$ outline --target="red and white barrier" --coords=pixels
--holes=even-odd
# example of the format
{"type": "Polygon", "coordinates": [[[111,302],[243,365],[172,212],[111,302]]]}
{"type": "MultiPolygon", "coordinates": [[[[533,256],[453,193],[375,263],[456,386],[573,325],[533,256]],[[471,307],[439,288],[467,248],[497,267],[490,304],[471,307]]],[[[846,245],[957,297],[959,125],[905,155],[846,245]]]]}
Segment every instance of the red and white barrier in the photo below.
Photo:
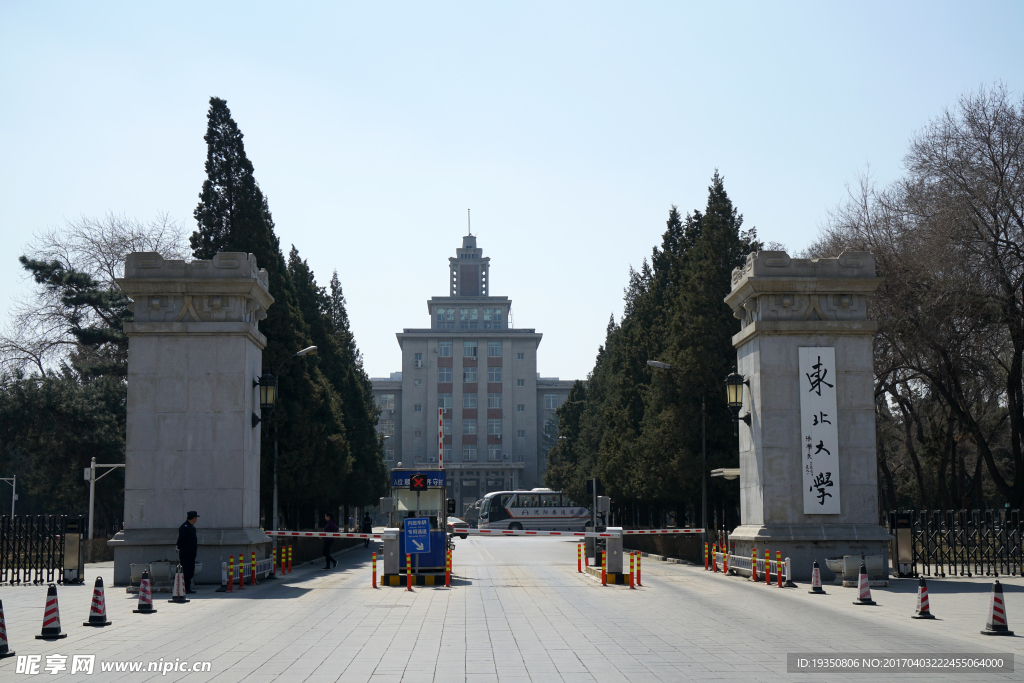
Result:
{"type": "MultiPolygon", "coordinates": [[[[500,536],[549,536],[603,538],[618,537],[617,533],[605,532],[581,532],[525,530],[459,528],[458,535],[500,536]]],[[[383,539],[384,534],[380,533],[371,534],[357,533],[323,532],[279,531],[264,531],[268,536],[287,537],[334,538],[383,539]]],[[[651,530],[623,530],[620,534],[627,535],[684,534],[689,535],[702,534],[704,529],[655,529],[651,530]]]]}

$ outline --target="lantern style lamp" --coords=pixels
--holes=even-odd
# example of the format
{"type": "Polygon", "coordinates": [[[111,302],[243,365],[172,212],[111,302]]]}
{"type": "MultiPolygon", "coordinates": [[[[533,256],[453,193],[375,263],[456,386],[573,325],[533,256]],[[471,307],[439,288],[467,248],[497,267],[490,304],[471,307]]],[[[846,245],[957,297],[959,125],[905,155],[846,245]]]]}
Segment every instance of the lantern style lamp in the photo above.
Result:
{"type": "Polygon", "coordinates": [[[738,423],[741,419],[749,426],[751,423],[751,418],[749,412],[740,418],[739,412],[743,405],[743,385],[749,386],[749,382],[741,375],[737,373],[735,371],[726,378],[727,398],[728,406],[733,414],[735,433],[738,437],[738,423]]]}
{"type": "Polygon", "coordinates": [[[259,386],[260,403],[260,416],[252,414],[252,427],[254,428],[261,422],[269,417],[273,411],[277,398],[277,386],[278,382],[276,377],[267,371],[263,376],[254,381],[254,388],[259,386]]]}

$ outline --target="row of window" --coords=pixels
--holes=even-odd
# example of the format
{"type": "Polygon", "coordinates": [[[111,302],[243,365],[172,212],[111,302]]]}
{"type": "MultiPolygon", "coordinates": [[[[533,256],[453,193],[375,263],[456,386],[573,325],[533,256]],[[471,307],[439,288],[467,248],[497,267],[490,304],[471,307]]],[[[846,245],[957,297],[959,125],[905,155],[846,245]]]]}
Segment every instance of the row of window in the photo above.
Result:
{"type": "MultiPolygon", "coordinates": [[[[458,313],[458,329],[504,329],[505,315],[503,308],[459,308],[458,313]]],[[[456,329],[456,308],[436,308],[436,329],[456,329]]]]}
{"type": "MultiPolygon", "coordinates": [[[[379,404],[382,410],[395,410],[395,394],[381,394],[379,404]]],[[[556,410],[559,406],[559,394],[544,394],[544,408],[548,410],[556,410]]],[[[452,408],[452,393],[438,393],[438,407],[448,409],[452,408]]],[[[477,393],[463,393],[463,408],[477,408],[477,393]]],[[[488,393],[488,408],[502,408],[502,393],[488,393]]],[[[500,368],[488,368],[488,382],[501,382],[500,368]]],[[[475,368],[464,371],[463,376],[464,382],[475,383],[477,374],[475,368]]],[[[439,368],[439,376],[446,376],[448,379],[438,379],[442,382],[451,382],[451,368],[439,368]],[[447,370],[448,375],[441,375],[440,370],[447,370]]],[[[414,404],[414,412],[422,412],[421,404],[414,404]]],[[[517,411],[525,412],[525,404],[517,404],[517,411]]],[[[521,378],[516,386],[523,386],[521,378]]]]}
{"type": "MultiPolygon", "coordinates": [[[[477,341],[463,341],[463,348],[464,350],[463,357],[477,358],[479,345],[477,341]]],[[[438,341],[438,355],[441,357],[452,357],[453,353],[453,341],[438,341]]],[[[502,357],[502,341],[488,341],[488,357],[502,357]]],[[[525,360],[525,352],[517,352],[517,360],[525,360]]],[[[421,359],[421,354],[417,354],[417,359],[421,359]]]]}
{"type": "MultiPolygon", "coordinates": [[[[501,420],[493,420],[488,420],[488,435],[501,435],[501,420]]],[[[476,419],[470,420],[463,420],[463,434],[476,434],[476,419]]],[[[443,422],[443,434],[451,434],[451,420],[446,418],[443,422]]],[[[414,438],[422,438],[423,433],[422,430],[414,430],[413,434],[414,438]]],[[[516,432],[517,438],[525,438],[525,430],[521,429],[516,432]]]]}
{"type": "MultiPolygon", "coordinates": [[[[493,444],[487,446],[487,462],[499,462],[503,460],[502,450],[502,446],[493,444]]],[[[475,462],[478,460],[477,455],[477,449],[476,445],[467,445],[462,446],[462,462],[475,462]]],[[[394,461],[395,450],[393,446],[385,446],[384,451],[384,460],[390,462],[394,461]]],[[[445,461],[451,462],[452,459],[450,446],[445,446],[443,453],[445,461]]]]}

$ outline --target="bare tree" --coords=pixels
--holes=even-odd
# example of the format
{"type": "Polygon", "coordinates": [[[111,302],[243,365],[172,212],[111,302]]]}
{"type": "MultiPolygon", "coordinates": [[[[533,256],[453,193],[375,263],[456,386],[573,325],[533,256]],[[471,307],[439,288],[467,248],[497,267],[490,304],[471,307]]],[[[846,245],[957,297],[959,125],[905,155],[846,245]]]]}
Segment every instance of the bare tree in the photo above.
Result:
{"type": "MultiPolygon", "coordinates": [[[[186,230],[164,213],[148,223],[111,213],[100,219],[85,217],[69,221],[65,225],[37,232],[25,249],[25,256],[31,260],[57,262],[64,268],[86,274],[103,286],[111,289],[116,288],[115,278],[122,276],[125,257],[133,251],[153,251],[172,259],[185,259],[189,252],[186,230]]],[[[22,371],[29,368],[44,376],[75,348],[75,340],[69,331],[73,324],[88,322],[96,313],[86,307],[65,305],[58,293],[37,286],[31,294],[15,298],[10,322],[4,334],[0,336],[0,368],[6,372],[22,371]]]]}

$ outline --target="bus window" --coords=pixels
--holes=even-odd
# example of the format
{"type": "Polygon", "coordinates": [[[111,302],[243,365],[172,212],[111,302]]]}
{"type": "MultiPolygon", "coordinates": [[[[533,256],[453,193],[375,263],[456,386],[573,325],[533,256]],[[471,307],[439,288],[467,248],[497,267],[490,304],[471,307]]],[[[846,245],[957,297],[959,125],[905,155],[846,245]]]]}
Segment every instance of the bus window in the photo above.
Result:
{"type": "Polygon", "coordinates": [[[560,496],[557,494],[540,494],[539,497],[540,501],[539,503],[540,507],[549,508],[558,506],[560,496]]]}
{"type": "Polygon", "coordinates": [[[485,499],[481,506],[480,512],[479,514],[480,518],[487,518],[488,516],[490,504],[490,499],[485,499]]]}
{"type": "Polygon", "coordinates": [[[513,501],[515,497],[515,494],[505,494],[500,496],[500,505],[503,507],[514,507],[515,505],[513,501]]]}
{"type": "Polygon", "coordinates": [[[518,498],[520,507],[538,507],[538,496],[535,494],[519,494],[518,498]]]}

